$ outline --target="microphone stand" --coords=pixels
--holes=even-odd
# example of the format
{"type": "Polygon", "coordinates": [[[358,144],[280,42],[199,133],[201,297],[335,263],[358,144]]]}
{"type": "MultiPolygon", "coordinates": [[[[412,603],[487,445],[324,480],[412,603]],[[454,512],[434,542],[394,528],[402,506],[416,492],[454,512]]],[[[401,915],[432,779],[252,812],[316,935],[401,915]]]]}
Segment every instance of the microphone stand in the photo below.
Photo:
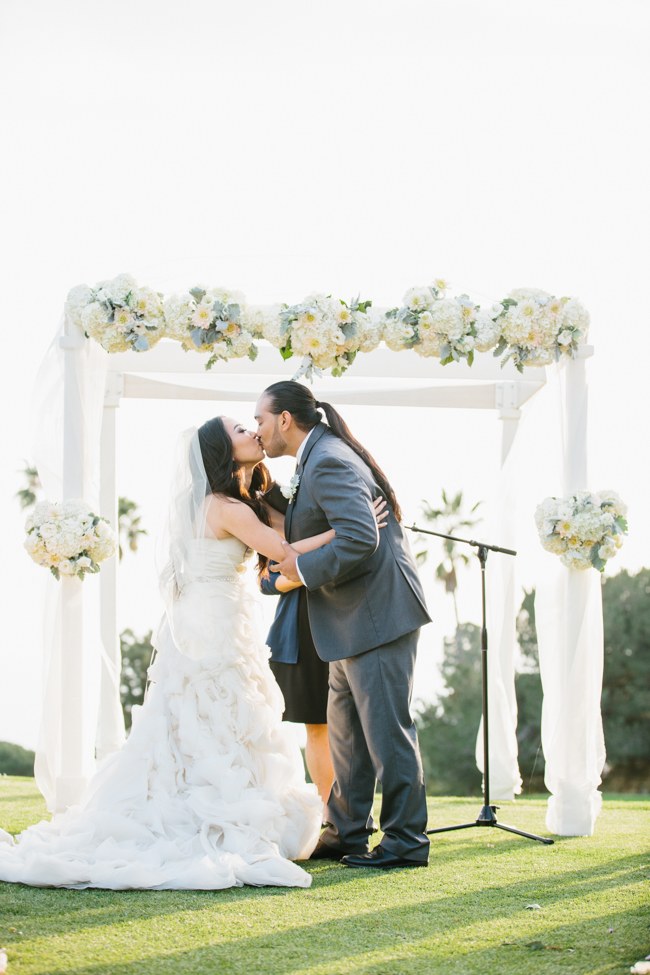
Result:
{"type": "Polygon", "coordinates": [[[483,806],[477,819],[473,822],[426,830],[427,834],[458,830],[475,827],[495,827],[548,845],[553,844],[554,840],[523,831],[498,822],[496,815],[497,806],[491,804],[490,799],[489,770],[488,682],[487,654],[488,648],[485,575],[488,552],[492,551],[511,556],[516,556],[516,551],[493,545],[416,527],[415,523],[411,526],[404,526],[410,531],[434,536],[462,543],[474,547],[481,567],[482,619],[481,635],[483,746],[484,757],[483,806]]]}

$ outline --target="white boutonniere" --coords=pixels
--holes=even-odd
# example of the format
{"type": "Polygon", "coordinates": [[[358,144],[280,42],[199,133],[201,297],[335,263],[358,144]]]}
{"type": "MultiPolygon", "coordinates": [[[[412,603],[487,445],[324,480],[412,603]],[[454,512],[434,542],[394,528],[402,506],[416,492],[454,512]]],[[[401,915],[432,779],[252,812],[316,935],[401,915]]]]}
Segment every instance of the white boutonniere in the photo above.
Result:
{"type": "Polygon", "coordinates": [[[293,501],[300,482],[301,474],[294,474],[287,486],[281,486],[280,490],[283,496],[289,500],[289,504],[293,501]]]}

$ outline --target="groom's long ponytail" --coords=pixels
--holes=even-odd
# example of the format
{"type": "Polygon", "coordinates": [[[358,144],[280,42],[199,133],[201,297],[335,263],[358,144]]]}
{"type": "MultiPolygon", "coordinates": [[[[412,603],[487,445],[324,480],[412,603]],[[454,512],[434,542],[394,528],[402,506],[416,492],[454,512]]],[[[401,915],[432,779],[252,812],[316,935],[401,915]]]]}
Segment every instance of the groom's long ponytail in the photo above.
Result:
{"type": "Polygon", "coordinates": [[[302,430],[310,430],[321,420],[320,409],[324,412],[329,427],[333,433],[347,444],[369,467],[375,480],[390,504],[397,520],[401,521],[401,510],[393,490],[385,474],[371,455],[353,435],[338,411],[329,403],[316,401],[310,389],[293,379],[272,384],[263,392],[270,399],[270,411],[276,415],[286,411],[291,414],[298,427],[302,430]]]}

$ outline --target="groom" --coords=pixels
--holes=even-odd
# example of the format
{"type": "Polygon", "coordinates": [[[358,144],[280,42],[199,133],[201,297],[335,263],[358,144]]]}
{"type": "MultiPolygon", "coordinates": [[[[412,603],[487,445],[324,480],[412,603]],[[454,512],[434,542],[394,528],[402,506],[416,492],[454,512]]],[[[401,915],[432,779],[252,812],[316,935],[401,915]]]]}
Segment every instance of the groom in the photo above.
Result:
{"type": "Polygon", "coordinates": [[[426,797],[416,731],[409,709],[419,628],[429,621],[421,585],[399,521],[399,507],[386,477],[330,404],[316,402],[310,390],[296,381],[282,381],[267,387],[256,405],[257,434],[268,457],[296,456],[297,467],[292,483],[294,492],[285,517],[286,557],[274,570],[305,585],[311,634],[319,658],[330,663],[328,724],[335,779],[326,810],[328,824],[312,857],[340,860],[350,867],[386,868],[427,866],[428,852],[426,797]],[[288,542],[334,528],[337,536],[329,545],[299,556],[288,542]],[[377,778],[383,787],[380,825],[384,835],[380,845],[368,853],[368,839],[373,830],[371,811],[377,778]],[[393,508],[386,528],[378,530],[371,502],[382,493],[393,508]],[[326,413],[327,425],[321,421],[320,409],[326,413]]]}

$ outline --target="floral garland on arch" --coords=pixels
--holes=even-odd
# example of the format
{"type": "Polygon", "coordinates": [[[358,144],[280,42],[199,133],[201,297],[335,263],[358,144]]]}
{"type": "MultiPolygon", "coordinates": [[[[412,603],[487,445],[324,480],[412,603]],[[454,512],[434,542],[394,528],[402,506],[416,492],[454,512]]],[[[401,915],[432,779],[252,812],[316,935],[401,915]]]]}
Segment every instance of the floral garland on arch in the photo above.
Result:
{"type": "Polygon", "coordinates": [[[303,359],[294,379],[327,370],[335,377],[343,374],[359,352],[371,352],[383,341],[392,351],[414,350],[418,355],[439,358],[443,365],[464,360],[471,366],[476,352],[492,352],[504,364],[511,360],[520,373],[526,366],[544,366],[565,357],[572,357],[586,340],[590,316],[576,298],[554,296],[536,289],[516,289],[488,308],[482,308],[466,294],[447,298],[448,283],[439,278],[431,285],[407,290],[401,305],[383,311],[372,309],[372,301],[358,298],[348,302],[330,295],[312,294],[297,304],[284,304],[267,308],[247,306],[243,295],[221,288],[192,287],[188,292],[164,297],[124,274],[91,288],[84,284],[70,290],[66,306],[71,320],[108,352],[146,351],[163,337],[179,342],[186,351],[210,352],[207,370],[219,359],[257,357],[256,339],[264,339],[277,348],[284,359],[299,355],[303,359]]]}
{"type": "Polygon", "coordinates": [[[536,508],[535,519],[541,543],[544,549],[559,556],[562,563],[569,568],[582,570],[593,567],[602,572],[608,560],[615,556],[623,543],[623,535],[628,532],[627,507],[614,491],[603,491],[598,493],[582,492],[567,498],[548,497],[536,508]]]}

